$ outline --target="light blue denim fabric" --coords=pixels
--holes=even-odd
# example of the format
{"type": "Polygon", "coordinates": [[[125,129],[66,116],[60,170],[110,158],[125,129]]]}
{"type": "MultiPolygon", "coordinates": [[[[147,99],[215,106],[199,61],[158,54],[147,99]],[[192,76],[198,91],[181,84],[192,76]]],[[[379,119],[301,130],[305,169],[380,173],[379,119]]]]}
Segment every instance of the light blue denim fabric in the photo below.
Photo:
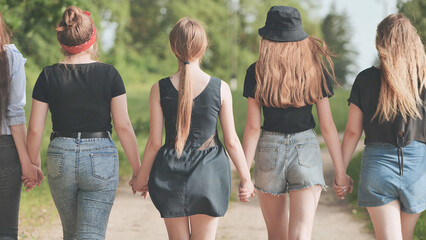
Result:
{"type": "Polygon", "coordinates": [[[403,174],[399,175],[399,167],[398,162],[397,149],[394,145],[386,143],[376,143],[366,145],[363,153],[359,186],[358,203],[360,207],[372,207],[381,206],[398,199],[401,205],[401,210],[409,214],[420,213],[426,209],[426,144],[414,140],[411,144],[402,148],[403,154],[403,174]]]}
{"type": "Polygon", "coordinates": [[[283,194],[289,191],[303,189],[315,185],[320,185],[324,188],[326,188],[324,179],[319,144],[316,136],[313,130],[310,129],[299,133],[287,134],[274,132],[262,131],[256,150],[254,171],[255,187],[260,190],[266,193],[277,194],[283,194]]]}
{"type": "Polygon", "coordinates": [[[47,159],[47,173],[50,190],[62,222],[64,240],[75,239],[81,240],[86,239],[105,239],[106,230],[111,208],[113,204],[118,184],[118,155],[116,147],[111,138],[102,138],[78,139],[58,137],[52,140],[48,148],[47,159]]]}
{"type": "Polygon", "coordinates": [[[7,112],[6,117],[3,117],[1,126],[0,127],[0,135],[12,135],[9,126],[12,125],[18,125],[26,123],[24,107],[26,103],[26,79],[24,65],[26,60],[18,50],[14,44],[9,44],[4,46],[5,51],[7,52],[9,64],[10,74],[11,75],[10,92],[9,104],[7,107],[7,112]]]}

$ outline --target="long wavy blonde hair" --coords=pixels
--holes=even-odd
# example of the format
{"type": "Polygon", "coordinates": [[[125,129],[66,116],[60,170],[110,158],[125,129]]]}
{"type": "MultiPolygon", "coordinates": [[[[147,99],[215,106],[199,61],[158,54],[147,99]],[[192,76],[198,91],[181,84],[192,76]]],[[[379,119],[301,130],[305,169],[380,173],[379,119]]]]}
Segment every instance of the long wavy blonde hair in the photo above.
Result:
{"type": "MultiPolygon", "coordinates": [[[[176,24],[171,31],[169,37],[171,48],[176,57],[181,63],[190,62],[203,56],[208,44],[206,33],[201,24],[194,20],[189,18],[181,18],[176,24]]],[[[175,147],[178,157],[180,157],[188,137],[190,129],[193,99],[192,92],[192,77],[189,70],[189,64],[183,64],[183,67],[181,71],[179,83],[178,106],[177,112],[176,127],[177,133],[175,143],[175,147]]]]}
{"type": "Polygon", "coordinates": [[[278,108],[297,107],[302,107],[308,104],[311,105],[323,98],[323,87],[327,94],[330,94],[330,90],[327,85],[324,71],[328,74],[335,80],[333,63],[331,59],[332,54],[324,42],[316,38],[310,36],[302,41],[292,42],[277,42],[261,39],[259,50],[259,58],[256,64],[256,79],[257,85],[255,91],[255,98],[258,103],[265,106],[278,108]],[[326,66],[324,60],[327,61],[331,74],[326,66]]]}
{"type": "Polygon", "coordinates": [[[417,106],[423,104],[420,96],[422,91],[426,86],[426,59],[424,47],[418,34],[415,28],[405,16],[401,14],[391,14],[382,21],[377,27],[376,44],[380,59],[381,81],[381,85],[377,109],[372,119],[379,117],[379,121],[382,123],[386,121],[393,121],[399,112],[405,121],[409,117],[422,118],[417,106]]]}

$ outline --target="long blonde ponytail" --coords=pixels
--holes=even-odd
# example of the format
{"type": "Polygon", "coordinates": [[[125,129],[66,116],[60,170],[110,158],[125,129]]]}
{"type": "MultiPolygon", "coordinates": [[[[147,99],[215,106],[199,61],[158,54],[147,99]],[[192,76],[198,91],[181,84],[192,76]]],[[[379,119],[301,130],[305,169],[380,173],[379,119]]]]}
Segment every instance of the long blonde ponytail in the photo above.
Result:
{"type": "Polygon", "coordinates": [[[194,20],[189,18],[181,18],[176,24],[171,31],[169,37],[171,48],[177,58],[183,65],[180,75],[179,84],[178,105],[176,123],[176,132],[175,147],[178,157],[180,157],[182,153],[189,135],[191,123],[191,119],[193,99],[192,90],[193,81],[189,67],[189,63],[193,60],[202,57],[207,47],[207,39],[206,34],[201,24],[194,20]]]}
{"type": "Polygon", "coordinates": [[[175,144],[175,148],[178,153],[178,157],[181,154],[187,140],[189,134],[191,122],[192,104],[193,99],[192,94],[193,85],[190,71],[189,70],[189,64],[185,64],[181,72],[179,84],[178,104],[177,113],[176,125],[177,133],[175,144]]]}

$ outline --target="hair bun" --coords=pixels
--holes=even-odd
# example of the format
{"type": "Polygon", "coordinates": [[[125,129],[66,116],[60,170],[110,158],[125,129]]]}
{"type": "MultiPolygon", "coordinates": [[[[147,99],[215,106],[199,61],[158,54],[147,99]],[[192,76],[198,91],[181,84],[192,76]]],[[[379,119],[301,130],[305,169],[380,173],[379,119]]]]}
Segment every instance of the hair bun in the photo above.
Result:
{"type": "Polygon", "coordinates": [[[63,16],[63,20],[67,28],[73,28],[77,26],[82,20],[82,15],[81,10],[76,7],[72,6],[66,9],[63,16]]]}

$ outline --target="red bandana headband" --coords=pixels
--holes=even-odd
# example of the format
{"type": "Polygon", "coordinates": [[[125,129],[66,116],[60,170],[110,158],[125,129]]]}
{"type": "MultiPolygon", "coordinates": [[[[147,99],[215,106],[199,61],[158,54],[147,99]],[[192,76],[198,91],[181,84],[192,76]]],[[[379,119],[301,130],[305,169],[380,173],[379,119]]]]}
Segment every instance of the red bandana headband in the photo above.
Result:
{"type": "Polygon", "coordinates": [[[84,51],[91,47],[95,42],[96,40],[96,33],[95,26],[93,21],[90,17],[91,13],[87,11],[85,11],[82,13],[89,17],[90,20],[92,24],[92,27],[93,31],[91,36],[89,40],[79,45],[73,46],[67,46],[60,43],[58,38],[58,41],[62,48],[66,51],[73,54],[76,54],[84,51]]]}

